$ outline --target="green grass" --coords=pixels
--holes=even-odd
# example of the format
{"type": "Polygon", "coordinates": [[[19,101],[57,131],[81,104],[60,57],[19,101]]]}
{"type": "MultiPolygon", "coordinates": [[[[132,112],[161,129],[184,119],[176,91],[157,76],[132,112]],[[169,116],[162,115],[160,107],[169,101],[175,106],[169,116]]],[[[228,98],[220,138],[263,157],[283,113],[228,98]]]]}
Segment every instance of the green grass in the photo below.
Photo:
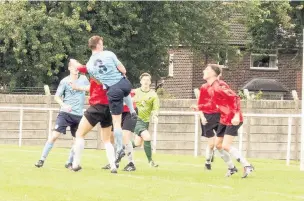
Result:
{"type": "MultiPolygon", "coordinates": [[[[140,149],[135,151],[137,172],[125,172],[121,171],[116,175],[111,174],[107,171],[101,170],[101,166],[107,163],[104,151],[92,150],[85,150],[82,161],[83,171],[75,173],[63,168],[68,155],[68,149],[53,148],[43,168],[34,168],[34,163],[39,159],[42,147],[21,147],[0,145],[0,201],[94,201],[109,200],[113,201],[130,200],[146,201],[163,200],[186,201],[237,201],[244,200],[269,201],[304,200],[304,173],[299,171],[299,164],[293,163],[290,167],[285,166],[285,161],[267,160],[249,160],[256,166],[256,171],[246,179],[241,179],[242,167],[237,163],[240,172],[230,178],[225,178],[226,167],[220,158],[216,158],[212,171],[204,171],[203,159],[190,156],[181,156],[157,154],[154,159],[160,164],[159,168],[150,168],[147,163],[144,154],[140,149]]],[[[127,164],[123,159],[122,166],[127,164]]]]}

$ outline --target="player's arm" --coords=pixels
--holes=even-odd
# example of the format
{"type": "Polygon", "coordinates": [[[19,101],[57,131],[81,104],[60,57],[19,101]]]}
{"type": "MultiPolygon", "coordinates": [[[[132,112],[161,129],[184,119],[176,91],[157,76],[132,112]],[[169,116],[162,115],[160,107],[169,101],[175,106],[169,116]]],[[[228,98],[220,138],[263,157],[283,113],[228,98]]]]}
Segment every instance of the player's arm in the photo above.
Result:
{"type": "Polygon", "coordinates": [[[231,110],[233,113],[238,115],[239,117],[240,111],[240,97],[232,90],[230,88],[227,84],[221,84],[215,88],[215,92],[217,96],[218,94],[223,100],[227,100],[230,104],[231,103],[229,106],[231,110]]]}
{"type": "Polygon", "coordinates": [[[158,95],[157,97],[157,93],[153,100],[153,101],[152,105],[153,104],[151,113],[152,115],[152,119],[153,123],[158,123],[158,117],[160,105],[158,95]]]}
{"type": "Polygon", "coordinates": [[[88,72],[87,67],[84,65],[80,65],[82,66],[78,66],[77,69],[80,73],[85,74],[89,73],[88,72]]]}
{"type": "Polygon", "coordinates": [[[87,78],[88,77],[84,77],[84,78],[83,82],[80,86],[75,84],[76,83],[69,83],[73,90],[81,91],[85,91],[89,92],[90,88],[90,83],[87,78]]]}
{"type": "Polygon", "coordinates": [[[56,91],[56,93],[54,97],[55,102],[59,104],[62,108],[66,108],[68,111],[71,110],[71,106],[68,105],[63,102],[62,98],[66,88],[65,86],[67,85],[62,81],[61,81],[56,91]]]}
{"type": "Polygon", "coordinates": [[[116,55],[112,52],[112,58],[118,70],[124,75],[126,75],[126,69],[123,64],[119,61],[116,55]]]}

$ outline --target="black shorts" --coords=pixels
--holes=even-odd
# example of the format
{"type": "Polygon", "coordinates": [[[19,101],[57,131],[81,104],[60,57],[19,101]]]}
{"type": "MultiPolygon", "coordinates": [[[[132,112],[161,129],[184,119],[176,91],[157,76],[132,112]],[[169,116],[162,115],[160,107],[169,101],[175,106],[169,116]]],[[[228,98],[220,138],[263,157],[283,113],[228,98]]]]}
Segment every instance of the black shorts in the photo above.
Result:
{"type": "Polygon", "coordinates": [[[104,105],[98,104],[96,105],[92,105],[85,111],[84,115],[88,121],[93,127],[99,122],[102,128],[106,128],[110,126],[112,126],[112,118],[109,107],[108,105],[104,105]]]}
{"type": "Polygon", "coordinates": [[[202,136],[209,138],[214,137],[216,132],[217,132],[218,127],[220,118],[220,114],[219,113],[209,114],[204,113],[204,115],[207,121],[207,124],[205,125],[201,124],[202,132],[202,136]]]}
{"type": "Polygon", "coordinates": [[[66,134],[66,128],[69,127],[70,127],[71,133],[74,138],[76,136],[76,132],[78,128],[78,126],[82,117],[82,116],[75,115],[64,112],[60,112],[57,117],[56,121],[55,130],[56,131],[63,134],[66,134]]]}
{"type": "Polygon", "coordinates": [[[134,132],[134,131],[136,124],[137,120],[132,119],[131,116],[130,112],[123,112],[122,115],[122,130],[127,130],[133,132],[134,132]]]}
{"type": "Polygon", "coordinates": [[[236,126],[232,125],[226,126],[228,125],[224,125],[220,123],[218,127],[217,133],[217,137],[224,137],[224,135],[238,136],[238,129],[242,126],[243,122],[240,123],[240,124],[236,126]]]}
{"type": "Polygon", "coordinates": [[[122,78],[119,82],[109,87],[107,87],[107,98],[108,96],[110,110],[112,115],[118,115],[122,114],[123,110],[123,98],[129,95],[131,90],[132,86],[129,80],[125,78],[122,78]]]}

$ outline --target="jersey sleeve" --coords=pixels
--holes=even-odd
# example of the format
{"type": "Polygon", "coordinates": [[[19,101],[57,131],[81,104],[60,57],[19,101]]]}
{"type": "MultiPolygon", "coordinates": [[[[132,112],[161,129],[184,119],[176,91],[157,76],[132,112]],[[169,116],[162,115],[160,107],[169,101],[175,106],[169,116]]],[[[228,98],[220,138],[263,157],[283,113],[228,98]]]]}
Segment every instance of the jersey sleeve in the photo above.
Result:
{"type": "Polygon", "coordinates": [[[116,55],[112,52],[110,53],[111,55],[111,57],[113,61],[116,66],[116,67],[122,63],[118,60],[118,59],[116,55]]]}
{"type": "Polygon", "coordinates": [[[200,93],[199,95],[197,105],[198,103],[198,109],[202,111],[209,106],[210,108],[211,103],[212,103],[210,98],[210,100],[206,102],[205,100],[207,99],[203,97],[207,95],[208,94],[203,94],[208,92],[207,91],[204,87],[203,85],[200,89],[200,93]]]}
{"type": "Polygon", "coordinates": [[[56,91],[55,97],[56,96],[62,97],[64,93],[65,89],[65,85],[66,85],[64,81],[62,80],[61,80],[59,85],[56,91]]]}
{"type": "Polygon", "coordinates": [[[76,68],[79,70],[78,71],[83,74],[87,74],[88,73],[87,68],[86,66],[80,66],[76,68]]]}
{"type": "Polygon", "coordinates": [[[227,100],[228,103],[229,101],[229,106],[231,110],[233,113],[237,113],[240,112],[240,97],[231,89],[230,88],[227,84],[223,84],[221,83],[220,85],[216,87],[215,92],[218,96],[222,97],[223,101],[227,100]]]}

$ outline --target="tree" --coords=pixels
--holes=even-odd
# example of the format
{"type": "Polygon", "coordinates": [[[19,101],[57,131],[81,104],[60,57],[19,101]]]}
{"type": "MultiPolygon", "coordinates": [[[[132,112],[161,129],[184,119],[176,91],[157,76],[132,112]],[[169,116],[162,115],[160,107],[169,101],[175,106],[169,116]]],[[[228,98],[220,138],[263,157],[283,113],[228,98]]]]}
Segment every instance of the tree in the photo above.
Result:
{"type": "Polygon", "coordinates": [[[50,83],[59,79],[56,75],[66,67],[67,56],[74,54],[78,56],[83,55],[86,49],[74,47],[82,47],[83,41],[78,41],[79,37],[90,30],[89,24],[85,21],[79,19],[79,12],[74,8],[72,15],[68,16],[60,12],[53,12],[47,8],[46,4],[41,2],[36,3],[26,2],[9,2],[1,3],[0,12],[0,40],[1,84],[7,84],[9,77],[9,85],[12,87],[37,86],[41,86],[45,83],[50,83]]]}
{"type": "Polygon", "coordinates": [[[262,1],[257,0],[253,1],[248,1],[239,3],[238,6],[242,9],[244,17],[243,22],[248,30],[249,36],[251,37],[251,41],[249,45],[250,49],[255,50],[274,50],[280,48],[288,50],[291,49],[299,48],[302,40],[303,16],[303,7],[304,3],[302,2],[277,1],[262,1]]]}

